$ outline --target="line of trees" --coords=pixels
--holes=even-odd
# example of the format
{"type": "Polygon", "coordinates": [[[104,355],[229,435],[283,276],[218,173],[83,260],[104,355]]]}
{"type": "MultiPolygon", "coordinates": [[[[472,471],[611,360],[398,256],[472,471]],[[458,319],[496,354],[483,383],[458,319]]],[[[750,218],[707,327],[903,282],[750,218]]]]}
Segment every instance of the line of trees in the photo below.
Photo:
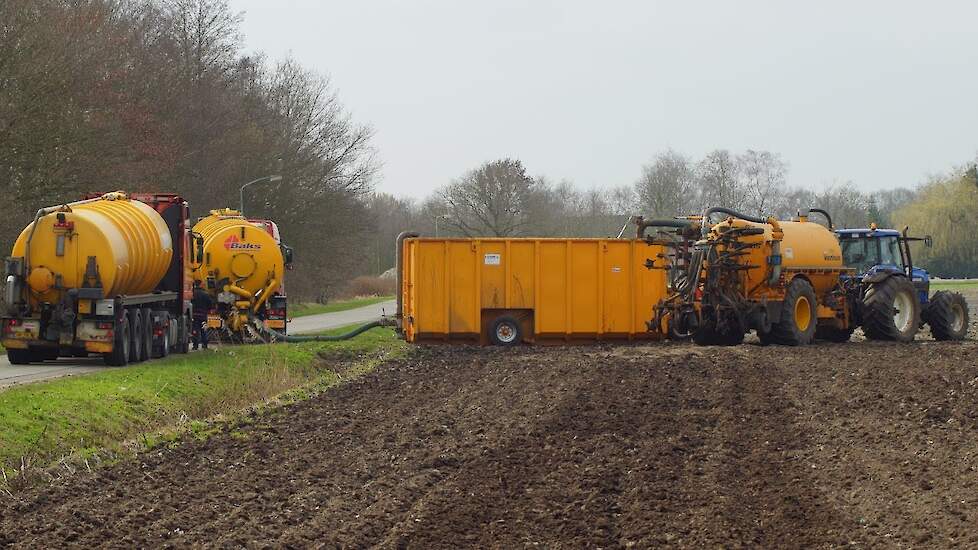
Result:
{"type": "Polygon", "coordinates": [[[630,216],[640,214],[649,218],[699,214],[711,206],[724,206],[755,215],[773,215],[786,219],[814,206],[830,211],[837,227],[867,227],[871,222],[883,227],[911,226],[915,235],[932,234],[936,243],[933,249],[923,250],[916,257],[937,274],[947,277],[978,277],[978,241],[971,234],[975,226],[971,215],[978,207],[978,187],[974,171],[958,170],[937,178],[915,190],[900,188],[862,193],[849,182],[836,184],[819,191],[788,185],[788,164],[775,152],[749,150],[739,153],[721,149],[710,152],[698,161],[672,150],[661,152],[642,168],[635,184],[601,189],[580,190],[568,181],[554,182],[544,176],[530,177],[521,161],[508,158],[485,163],[442,187],[421,202],[376,193],[370,200],[370,211],[384,222],[377,228],[372,252],[377,267],[393,265],[393,251],[389,246],[398,232],[408,227],[428,235],[463,236],[615,237],[632,229],[627,226],[630,216]]]}
{"type": "Polygon", "coordinates": [[[38,207],[74,200],[88,192],[114,190],[176,192],[188,199],[195,217],[215,208],[237,206],[239,185],[267,174],[281,174],[281,181],[250,187],[246,199],[247,214],[277,220],[302,266],[289,275],[289,292],[310,296],[323,287],[336,288],[357,273],[372,269],[365,255],[356,253],[370,229],[366,206],[379,166],[372,147],[372,128],[355,122],[340,102],[329,79],[308,70],[291,59],[275,61],[242,52],[241,16],[221,0],[5,0],[0,1],[0,191],[6,200],[0,220],[0,247],[7,250],[38,207]]]}

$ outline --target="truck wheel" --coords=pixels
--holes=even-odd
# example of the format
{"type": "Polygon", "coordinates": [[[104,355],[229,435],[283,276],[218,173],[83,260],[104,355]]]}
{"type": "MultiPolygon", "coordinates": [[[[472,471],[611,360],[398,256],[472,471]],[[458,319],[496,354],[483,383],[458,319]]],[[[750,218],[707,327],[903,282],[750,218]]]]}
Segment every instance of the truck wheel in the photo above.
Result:
{"type": "Polygon", "coordinates": [[[790,283],[785,294],[780,318],[778,322],[773,324],[771,332],[762,338],[762,343],[766,341],[783,345],[795,346],[811,344],[814,340],[817,323],[816,296],[813,288],[807,280],[800,278],[795,278],[790,283]]]}
{"type": "Polygon", "coordinates": [[[158,357],[164,358],[170,355],[170,348],[172,344],[170,336],[171,330],[171,320],[168,312],[161,312],[161,323],[162,333],[158,357]]]}
{"type": "Polygon", "coordinates": [[[142,328],[141,315],[139,309],[130,309],[126,311],[129,328],[129,363],[135,363],[143,361],[143,353],[140,348],[143,340],[142,333],[142,328]]]}
{"type": "Polygon", "coordinates": [[[907,342],[913,341],[920,326],[920,307],[915,286],[904,276],[891,276],[883,281],[875,284],[867,291],[864,300],[863,329],[868,339],[907,342]]]}
{"type": "Polygon", "coordinates": [[[149,360],[155,357],[155,328],[151,309],[147,308],[143,308],[141,311],[141,316],[143,323],[143,343],[144,359],[149,360]]]}
{"type": "Polygon", "coordinates": [[[966,338],[969,325],[969,312],[968,305],[963,295],[956,292],[938,291],[931,299],[929,304],[922,312],[922,320],[928,324],[935,340],[943,341],[950,340],[962,340],[966,338]]]}
{"type": "Polygon", "coordinates": [[[496,319],[493,323],[490,330],[489,338],[493,345],[502,346],[515,346],[521,343],[523,338],[521,325],[518,320],[510,316],[503,316],[496,319]]]}
{"type": "Polygon", "coordinates": [[[34,353],[33,353],[28,349],[7,349],[7,356],[8,360],[11,365],[26,365],[37,360],[34,353]]]}
{"type": "Polygon", "coordinates": [[[114,366],[123,366],[128,365],[130,354],[131,337],[129,327],[129,320],[127,314],[122,320],[115,329],[115,335],[113,343],[113,351],[103,355],[104,360],[107,365],[114,366]]]}
{"type": "Polygon", "coordinates": [[[817,327],[815,337],[818,340],[822,340],[837,343],[844,343],[849,341],[855,329],[839,329],[835,327],[826,326],[822,327],[817,327]]]}
{"type": "Polygon", "coordinates": [[[183,313],[177,321],[177,335],[178,341],[175,348],[176,353],[183,354],[189,353],[190,347],[190,323],[187,315],[183,313]]]}

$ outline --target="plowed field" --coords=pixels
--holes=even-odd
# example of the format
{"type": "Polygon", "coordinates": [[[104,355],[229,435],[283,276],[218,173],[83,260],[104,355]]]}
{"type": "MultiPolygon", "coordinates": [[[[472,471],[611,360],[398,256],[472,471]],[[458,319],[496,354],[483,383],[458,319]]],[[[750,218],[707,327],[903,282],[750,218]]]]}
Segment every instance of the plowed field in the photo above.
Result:
{"type": "Polygon", "coordinates": [[[862,342],[801,348],[768,347],[700,348],[684,344],[496,349],[456,347],[417,348],[408,359],[386,364],[367,376],[307,401],[285,407],[202,441],[189,439],[174,448],[150,452],[130,461],[0,499],[0,547],[197,545],[245,546],[452,547],[464,546],[715,547],[977,547],[978,521],[978,342],[919,342],[909,345],[862,342]]]}

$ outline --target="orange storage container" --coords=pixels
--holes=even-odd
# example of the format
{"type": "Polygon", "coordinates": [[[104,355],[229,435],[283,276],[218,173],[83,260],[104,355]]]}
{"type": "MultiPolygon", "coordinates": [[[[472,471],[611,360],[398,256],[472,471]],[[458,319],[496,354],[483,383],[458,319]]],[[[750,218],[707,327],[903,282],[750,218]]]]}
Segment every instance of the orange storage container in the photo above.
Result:
{"type": "Polygon", "coordinates": [[[647,323],[653,316],[653,308],[667,293],[665,270],[646,268],[646,261],[664,253],[663,247],[640,240],[593,239],[462,239],[407,238],[401,244],[399,274],[400,310],[398,314],[401,334],[409,342],[462,340],[485,343],[514,344],[518,342],[660,338],[662,331],[648,331],[647,323]]]}

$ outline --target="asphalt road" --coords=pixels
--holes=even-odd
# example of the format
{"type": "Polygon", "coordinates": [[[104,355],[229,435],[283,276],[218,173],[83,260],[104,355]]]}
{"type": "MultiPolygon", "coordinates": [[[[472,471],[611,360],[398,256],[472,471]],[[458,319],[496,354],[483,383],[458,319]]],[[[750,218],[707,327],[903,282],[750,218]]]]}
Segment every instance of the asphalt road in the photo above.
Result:
{"type": "MultiPolygon", "coordinates": [[[[74,358],[62,358],[56,361],[22,366],[14,366],[9,363],[5,353],[0,353],[0,388],[42,380],[87,373],[109,368],[105,366],[100,358],[91,357],[82,359],[74,358]]],[[[382,314],[393,315],[396,304],[394,300],[351,310],[295,318],[288,325],[289,334],[298,334],[326,330],[352,324],[366,322],[379,318],[382,314]]]]}

